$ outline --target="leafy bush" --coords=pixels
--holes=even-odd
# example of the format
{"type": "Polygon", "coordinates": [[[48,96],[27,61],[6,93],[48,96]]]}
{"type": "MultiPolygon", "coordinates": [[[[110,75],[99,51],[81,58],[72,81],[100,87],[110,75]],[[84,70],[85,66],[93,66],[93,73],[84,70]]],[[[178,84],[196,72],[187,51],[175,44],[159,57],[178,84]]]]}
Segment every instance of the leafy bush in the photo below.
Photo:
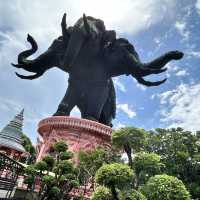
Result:
{"type": "Polygon", "coordinates": [[[68,147],[65,141],[61,140],[57,142],[56,142],[53,147],[54,150],[59,153],[64,152],[68,149],[68,147]]]}
{"type": "Polygon", "coordinates": [[[148,200],[191,200],[189,192],[186,190],[185,186],[182,181],[175,177],[166,175],[157,175],[155,176],[150,178],[148,182],[141,188],[142,193],[146,196],[148,200]]]}
{"type": "Polygon", "coordinates": [[[46,175],[42,177],[42,182],[47,185],[50,186],[54,184],[55,178],[54,177],[49,175],[46,175]]]}
{"type": "Polygon", "coordinates": [[[95,191],[92,196],[91,200],[113,200],[113,198],[110,190],[107,188],[103,186],[100,186],[96,188],[95,191]]]}
{"type": "Polygon", "coordinates": [[[50,190],[48,195],[48,199],[55,200],[60,200],[61,198],[60,199],[60,194],[61,190],[56,186],[53,186],[50,190]]]}
{"type": "Polygon", "coordinates": [[[95,181],[100,184],[109,187],[112,185],[120,189],[126,187],[132,181],[133,177],[133,172],[130,168],[130,167],[124,164],[116,163],[112,163],[114,164],[106,164],[101,167],[97,172],[95,176],[95,181]]]}
{"type": "Polygon", "coordinates": [[[161,158],[158,154],[152,153],[141,152],[136,154],[135,153],[134,162],[134,168],[136,172],[136,173],[140,173],[140,171],[144,171],[148,173],[153,174],[160,173],[161,167],[164,165],[161,162],[161,158]]]}
{"type": "Polygon", "coordinates": [[[65,152],[61,152],[60,155],[60,159],[63,160],[67,160],[72,158],[73,157],[73,153],[68,151],[68,153],[66,150],[65,152]]]}
{"type": "Polygon", "coordinates": [[[130,191],[126,191],[121,193],[120,198],[120,200],[147,200],[145,196],[143,194],[136,190],[132,190],[130,191]]]}
{"type": "Polygon", "coordinates": [[[95,180],[98,184],[107,186],[111,191],[112,193],[112,195],[115,200],[119,200],[118,193],[118,189],[126,189],[130,188],[133,177],[133,170],[128,166],[124,164],[116,163],[112,163],[114,164],[104,164],[97,172],[95,176],[95,180]]]}
{"type": "Polygon", "coordinates": [[[54,158],[52,156],[48,155],[46,155],[43,159],[43,160],[47,165],[48,170],[52,170],[54,166],[55,162],[54,158]]]}
{"type": "Polygon", "coordinates": [[[44,161],[40,161],[35,164],[35,169],[40,171],[44,171],[48,169],[47,163],[44,161]]]}
{"type": "Polygon", "coordinates": [[[133,161],[134,165],[134,169],[136,174],[137,181],[135,182],[137,183],[136,187],[140,186],[138,185],[140,184],[144,184],[150,177],[161,173],[161,168],[164,168],[164,164],[161,163],[161,157],[157,154],[153,153],[139,152],[140,153],[136,153],[133,161]]]}

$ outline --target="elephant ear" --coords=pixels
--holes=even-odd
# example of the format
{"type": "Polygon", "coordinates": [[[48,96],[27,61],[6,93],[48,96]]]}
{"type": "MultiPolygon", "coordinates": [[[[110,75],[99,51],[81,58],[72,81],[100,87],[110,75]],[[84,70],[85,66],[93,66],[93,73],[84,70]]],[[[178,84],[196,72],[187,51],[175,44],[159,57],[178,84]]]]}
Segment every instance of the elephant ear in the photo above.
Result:
{"type": "Polygon", "coordinates": [[[154,82],[148,81],[147,81],[142,77],[147,76],[153,74],[159,74],[166,71],[168,69],[166,68],[162,68],[163,66],[156,68],[153,66],[147,65],[141,62],[139,56],[134,47],[129,41],[123,38],[119,38],[121,39],[116,40],[115,44],[116,48],[122,49],[124,55],[122,60],[124,60],[124,70],[125,68],[124,74],[128,75],[132,75],[139,83],[144,85],[148,87],[157,86],[162,84],[168,79],[162,79],[164,80],[154,82]]]}

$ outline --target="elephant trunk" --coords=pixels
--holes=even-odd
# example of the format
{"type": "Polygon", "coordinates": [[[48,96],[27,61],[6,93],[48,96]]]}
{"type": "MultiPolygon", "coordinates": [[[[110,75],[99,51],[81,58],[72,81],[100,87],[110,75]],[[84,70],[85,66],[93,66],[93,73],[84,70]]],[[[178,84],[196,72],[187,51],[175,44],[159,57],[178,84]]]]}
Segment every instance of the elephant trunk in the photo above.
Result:
{"type": "Polygon", "coordinates": [[[37,51],[38,47],[36,42],[32,36],[28,35],[27,40],[31,45],[32,46],[31,49],[21,52],[18,56],[18,64],[11,64],[15,67],[18,68],[22,68],[27,71],[31,72],[36,73],[36,74],[28,76],[24,76],[17,73],[15,74],[19,77],[23,79],[29,79],[31,80],[39,77],[48,69],[53,66],[52,65],[51,62],[53,54],[51,50],[48,50],[35,59],[31,60],[26,59],[33,54],[37,51]]]}
{"type": "Polygon", "coordinates": [[[25,59],[30,56],[36,52],[38,48],[38,46],[36,42],[33,37],[31,37],[28,33],[27,39],[28,43],[29,41],[32,47],[31,49],[21,52],[18,56],[18,63],[20,64],[24,64],[24,65],[28,63],[31,63],[31,61],[25,59]]]}
{"type": "Polygon", "coordinates": [[[168,69],[164,68],[162,69],[163,66],[162,66],[159,68],[155,68],[147,66],[147,64],[143,63],[141,63],[138,56],[136,52],[134,52],[134,54],[127,51],[127,60],[129,68],[128,71],[130,71],[126,74],[131,74],[139,83],[144,85],[148,87],[157,86],[158,86],[164,83],[167,79],[164,79],[160,81],[150,82],[152,81],[147,81],[142,77],[147,76],[153,74],[159,74],[167,70],[168,69]]]}

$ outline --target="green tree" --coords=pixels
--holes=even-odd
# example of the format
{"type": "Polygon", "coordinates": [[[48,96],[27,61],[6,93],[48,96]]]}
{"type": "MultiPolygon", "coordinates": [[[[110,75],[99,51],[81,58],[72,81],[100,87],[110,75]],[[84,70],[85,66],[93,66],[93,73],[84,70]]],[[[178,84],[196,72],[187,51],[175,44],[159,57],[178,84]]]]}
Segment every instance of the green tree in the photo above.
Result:
{"type": "Polygon", "coordinates": [[[33,194],[35,187],[33,186],[35,186],[34,182],[35,183],[37,172],[35,168],[33,168],[35,167],[31,165],[29,166],[25,169],[25,175],[26,175],[24,180],[24,184],[27,184],[27,194],[29,194],[30,195],[33,200],[34,198],[33,199],[33,194]]]}
{"type": "Polygon", "coordinates": [[[164,175],[157,175],[153,177],[151,177],[147,183],[141,189],[142,193],[146,196],[148,200],[191,200],[190,195],[182,181],[175,177],[166,175],[162,174],[164,175]]]}
{"type": "Polygon", "coordinates": [[[73,154],[68,151],[68,147],[65,143],[64,141],[59,141],[53,146],[54,150],[54,153],[56,160],[51,156],[49,155],[45,156],[42,161],[37,162],[35,165],[30,166],[30,170],[31,169],[35,170],[36,174],[34,174],[31,177],[27,171],[27,183],[31,182],[30,183],[30,187],[33,182],[34,181],[36,176],[41,179],[41,182],[39,194],[39,199],[42,200],[61,200],[65,198],[70,198],[69,196],[70,192],[73,188],[78,186],[77,173],[77,169],[76,169],[71,161],[68,160],[71,159],[71,158],[73,154]]]}
{"type": "Polygon", "coordinates": [[[53,157],[49,155],[46,155],[43,159],[44,163],[45,162],[47,166],[46,168],[49,170],[47,171],[52,171],[55,164],[55,161],[53,157]]]}
{"type": "Polygon", "coordinates": [[[48,170],[48,166],[46,162],[42,160],[42,161],[37,162],[35,165],[35,169],[39,171],[42,176],[42,174],[43,172],[47,170],[48,170]]]}
{"type": "Polygon", "coordinates": [[[124,150],[127,155],[128,159],[129,165],[131,168],[133,167],[132,154],[140,151],[144,150],[146,143],[146,138],[148,133],[143,129],[132,127],[125,127],[127,128],[122,128],[113,132],[112,135],[112,141],[113,145],[124,150]]]}
{"type": "Polygon", "coordinates": [[[130,184],[134,176],[133,171],[130,167],[124,164],[116,163],[112,163],[114,164],[104,164],[97,172],[95,176],[95,180],[97,184],[103,185],[110,189],[115,200],[119,200],[118,194],[117,190],[121,190],[128,189],[131,187],[131,184],[130,184]]]}
{"type": "Polygon", "coordinates": [[[23,133],[21,137],[22,143],[22,144],[24,148],[26,151],[27,152],[29,153],[29,156],[25,158],[21,158],[21,160],[20,161],[29,165],[29,164],[33,164],[35,162],[36,158],[36,152],[35,148],[32,143],[30,139],[24,134],[23,133]]]}
{"type": "Polygon", "coordinates": [[[68,147],[65,141],[64,140],[60,140],[60,141],[55,143],[53,146],[54,151],[59,154],[59,153],[63,152],[67,152],[65,151],[69,148],[68,147]]]}
{"type": "Polygon", "coordinates": [[[193,133],[189,131],[185,131],[181,128],[174,128],[170,129],[156,129],[153,131],[151,131],[148,137],[148,144],[146,148],[147,151],[156,153],[160,155],[162,159],[162,161],[165,165],[165,173],[170,175],[175,176],[182,180],[186,186],[189,190],[193,198],[199,198],[200,194],[200,187],[199,189],[200,181],[200,163],[198,160],[200,153],[200,141],[199,132],[193,133]]]}
{"type": "Polygon", "coordinates": [[[165,167],[164,166],[161,162],[161,158],[158,154],[152,153],[143,152],[139,152],[134,155],[134,161],[133,159],[135,174],[136,174],[135,185],[135,186],[137,189],[140,184],[144,184],[149,178],[150,177],[161,173],[161,169],[165,167]]]}
{"type": "Polygon", "coordinates": [[[81,184],[85,186],[85,188],[84,192],[86,192],[86,187],[89,181],[91,185],[92,183],[92,187],[94,190],[94,178],[97,171],[103,164],[107,164],[121,161],[120,159],[121,155],[114,149],[105,149],[101,147],[97,147],[96,149],[90,151],[84,152],[86,151],[80,151],[78,156],[79,162],[79,167],[78,165],[79,173],[79,177],[78,175],[81,184]]]}

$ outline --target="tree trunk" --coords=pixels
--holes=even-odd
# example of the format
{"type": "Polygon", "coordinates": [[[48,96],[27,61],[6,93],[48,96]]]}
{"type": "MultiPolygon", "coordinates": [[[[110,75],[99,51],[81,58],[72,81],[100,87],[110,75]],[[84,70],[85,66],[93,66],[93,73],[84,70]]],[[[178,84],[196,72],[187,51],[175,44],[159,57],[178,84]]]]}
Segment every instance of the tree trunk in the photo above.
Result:
{"type": "Polygon", "coordinates": [[[111,188],[111,190],[114,200],[119,200],[117,192],[115,188],[116,187],[112,185],[111,188]]]}
{"type": "Polygon", "coordinates": [[[135,181],[134,186],[136,190],[138,189],[139,185],[139,174],[136,173],[135,176],[135,181]]]}
{"type": "Polygon", "coordinates": [[[128,164],[131,168],[132,170],[133,166],[132,154],[131,156],[132,153],[132,150],[130,146],[127,144],[125,145],[124,146],[124,150],[126,153],[128,157],[128,164]]]}

